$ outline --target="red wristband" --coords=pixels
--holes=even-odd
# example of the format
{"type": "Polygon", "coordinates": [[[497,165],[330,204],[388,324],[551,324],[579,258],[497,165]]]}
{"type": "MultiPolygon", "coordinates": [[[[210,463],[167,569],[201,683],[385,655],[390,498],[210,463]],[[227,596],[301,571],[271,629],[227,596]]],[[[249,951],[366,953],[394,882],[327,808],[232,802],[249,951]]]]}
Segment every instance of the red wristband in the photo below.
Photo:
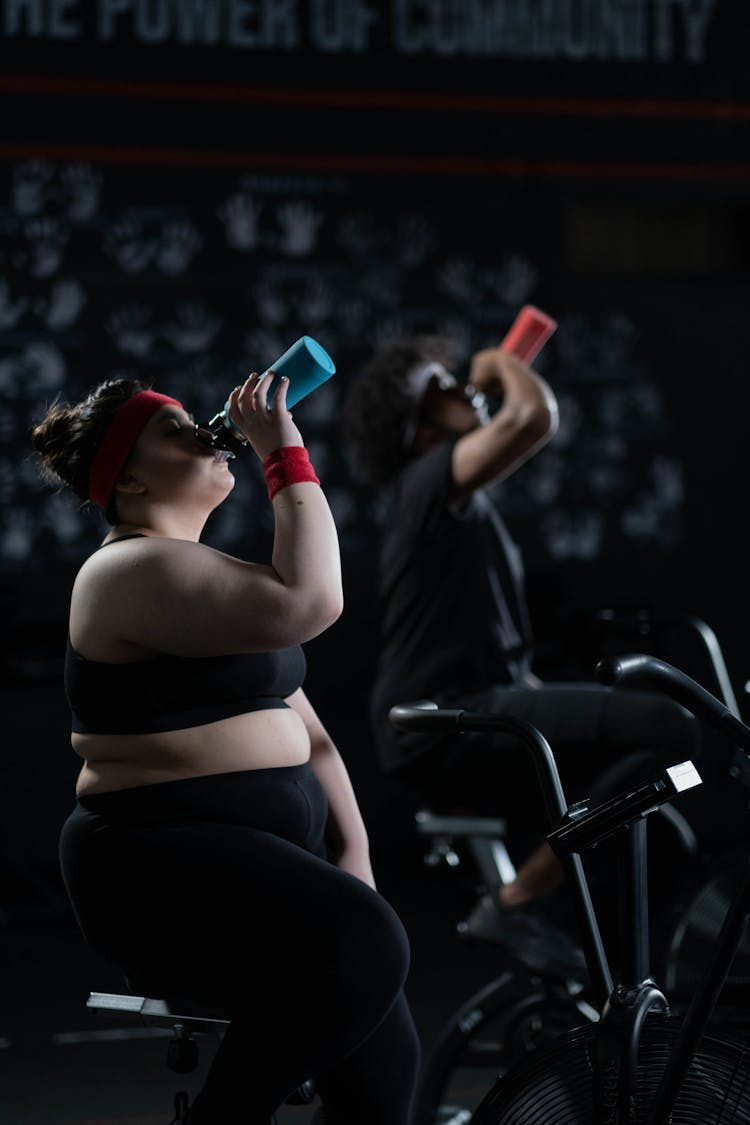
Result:
{"type": "Polygon", "coordinates": [[[279,490],[293,484],[307,481],[320,484],[309,458],[307,450],[303,446],[280,447],[263,460],[262,466],[268,490],[268,494],[271,501],[279,490]]]}

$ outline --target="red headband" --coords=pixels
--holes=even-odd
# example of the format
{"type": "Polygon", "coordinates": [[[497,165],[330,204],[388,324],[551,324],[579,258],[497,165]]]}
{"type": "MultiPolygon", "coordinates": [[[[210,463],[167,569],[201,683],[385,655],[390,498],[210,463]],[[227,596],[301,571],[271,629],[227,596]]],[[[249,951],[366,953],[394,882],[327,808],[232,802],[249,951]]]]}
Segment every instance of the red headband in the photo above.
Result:
{"type": "Polygon", "coordinates": [[[138,437],[151,416],[165,405],[174,405],[182,409],[182,405],[178,400],[152,391],[147,390],[136,393],[119,408],[93,460],[90,471],[88,490],[89,498],[106,510],[110,502],[116,482],[138,437]]]}

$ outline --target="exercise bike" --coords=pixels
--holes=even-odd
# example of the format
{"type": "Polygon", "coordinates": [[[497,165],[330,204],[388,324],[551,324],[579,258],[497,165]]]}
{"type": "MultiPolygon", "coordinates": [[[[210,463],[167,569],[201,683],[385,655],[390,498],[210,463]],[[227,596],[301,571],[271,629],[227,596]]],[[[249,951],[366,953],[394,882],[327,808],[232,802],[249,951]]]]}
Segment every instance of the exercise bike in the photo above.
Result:
{"type": "MultiPolygon", "coordinates": [[[[729,1036],[715,1017],[710,1036],[706,1033],[742,938],[750,901],[750,871],[746,857],[719,936],[716,955],[702,966],[703,975],[682,1017],[670,1012],[667,998],[650,977],[645,834],[645,816],[679,792],[674,778],[663,776],[593,810],[581,804],[567,809],[551,749],[536,729],[515,720],[422,706],[394,708],[390,716],[395,724],[411,730],[493,730],[517,735],[533,754],[552,832],[548,838],[563,862],[576,908],[597,1019],[559,1036],[528,1059],[511,1064],[474,1112],[447,1105],[418,1108],[417,1122],[474,1122],[478,1125],[569,1125],[592,1121],[656,1125],[670,1121],[707,1125],[750,1122],[750,1050],[735,1026],[729,1036]],[[617,838],[621,857],[622,899],[621,946],[626,952],[615,986],[605,955],[580,856],[607,837],[617,838]]],[[[602,662],[596,675],[607,683],[637,683],[667,692],[708,724],[722,730],[746,755],[750,747],[750,730],[720,702],[684,674],[661,661],[640,655],[602,662]]],[[[468,1036],[489,1018],[480,1006],[474,1016],[467,1007],[468,1036]]]]}

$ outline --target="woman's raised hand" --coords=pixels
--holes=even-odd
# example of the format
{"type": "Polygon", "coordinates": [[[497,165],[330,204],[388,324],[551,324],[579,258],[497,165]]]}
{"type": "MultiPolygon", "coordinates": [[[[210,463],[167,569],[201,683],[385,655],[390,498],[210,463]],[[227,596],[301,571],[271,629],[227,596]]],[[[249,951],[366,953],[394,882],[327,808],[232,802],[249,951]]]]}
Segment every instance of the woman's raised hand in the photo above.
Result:
{"type": "Polygon", "coordinates": [[[251,374],[242,386],[235,388],[229,398],[229,418],[243,433],[257,454],[262,460],[281,447],[303,446],[303,439],[286,406],[286,398],[289,382],[287,377],[282,376],[274,393],[271,405],[268,405],[268,393],[275,373],[271,370],[260,377],[257,373],[251,374]]]}

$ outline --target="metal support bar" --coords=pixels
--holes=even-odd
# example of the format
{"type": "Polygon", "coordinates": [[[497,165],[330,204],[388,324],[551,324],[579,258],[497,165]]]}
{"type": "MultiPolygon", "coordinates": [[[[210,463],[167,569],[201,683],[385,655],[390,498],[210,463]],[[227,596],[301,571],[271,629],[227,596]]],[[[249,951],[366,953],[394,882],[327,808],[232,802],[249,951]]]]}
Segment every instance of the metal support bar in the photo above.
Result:
{"type": "Polygon", "coordinates": [[[187,1001],[170,1001],[141,996],[91,992],[86,1007],[95,1012],[106,1011],[128,1014],[138,1016],[145,1024],[173,1027],[177,1024],[189,1025],[192,1030],[211,1032],[228,1025],[230,1021],[228,1013],[200,1006],[187,1001]]]}

